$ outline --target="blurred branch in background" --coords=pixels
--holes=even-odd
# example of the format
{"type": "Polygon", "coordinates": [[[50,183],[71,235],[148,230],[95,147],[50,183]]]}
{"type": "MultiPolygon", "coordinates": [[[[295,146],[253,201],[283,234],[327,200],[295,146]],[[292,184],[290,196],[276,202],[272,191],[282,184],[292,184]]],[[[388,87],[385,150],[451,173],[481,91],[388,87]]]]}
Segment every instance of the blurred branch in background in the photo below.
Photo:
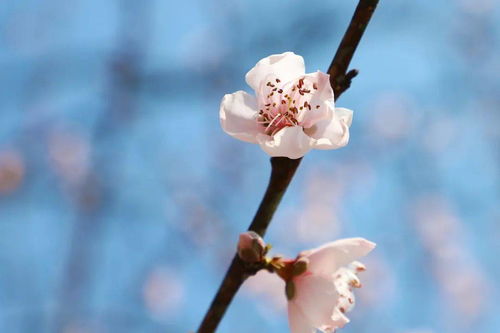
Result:
{"type": "Polygon", "coordinates": [[[119,21],[116,47],[110,57],[108,89],[105,93],[106,105],[95,129],[92,145],[102,147],[98,151],[94,151],[90,161],[91,167],[76,189],[75,198],[77,215],[61,284],[57,308],[54,315],[52,332],[65,332],[67,328],[82,319],[77,317],[85,313],[85,295],[90,295],[87,289],[92,281],[92,271],[96,266],[93,261],[99,257],[101,235],[105,222],[106,207],[111,206],[116,199],[117,192],[113,187],[113,181],[116,177],[116,162],[122,151],[116,141],[122,136],[121,132],[126,131],[134,118],[138,105],[138,97],[141,86],[140,78],[141,64],[146,49],[145,44],[148,39],[148,25],[150,13],[148,2],[140,3],[130,0],[122,0],[119,4],[119,21]]]}
{"type": "MultiPolygon", "coordinates": [[[[335,94],[335,101],[350,85],[351,79],[358,74],[356,70],[346,72],[361,38],[369,22],[378,3],[378,0],[360,0],[349,25],[339,46],[328,71],[330,75],[330,81],[335,94]]],[[[280,202],[302,159],[294,160],[282,157],[271,158],[272,171],[268,187],[256,214],[248,230],[254,231],[264,236],[271,220],[280,202]]],[[[210,333],[215,331],[235,295],[248,275],[243,262],[235,255],[220,287],[197,332],[202,333],[210,333]]]]}

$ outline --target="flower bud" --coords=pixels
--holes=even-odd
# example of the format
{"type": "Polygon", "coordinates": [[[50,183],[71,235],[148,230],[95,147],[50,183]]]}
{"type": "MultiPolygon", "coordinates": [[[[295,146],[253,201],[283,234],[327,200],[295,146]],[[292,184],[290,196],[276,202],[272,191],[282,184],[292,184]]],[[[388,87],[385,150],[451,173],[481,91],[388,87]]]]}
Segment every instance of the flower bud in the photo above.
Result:
{"type": "Polygon", "coordinates": [[[248,263],[254,263],[262,261],[265,255],[266,249],[266,245],[262,238],[256,233],[252,231],[248,231],[239,235],[238,249],[237,247],[239,257],[244,261],[248,263]]]}

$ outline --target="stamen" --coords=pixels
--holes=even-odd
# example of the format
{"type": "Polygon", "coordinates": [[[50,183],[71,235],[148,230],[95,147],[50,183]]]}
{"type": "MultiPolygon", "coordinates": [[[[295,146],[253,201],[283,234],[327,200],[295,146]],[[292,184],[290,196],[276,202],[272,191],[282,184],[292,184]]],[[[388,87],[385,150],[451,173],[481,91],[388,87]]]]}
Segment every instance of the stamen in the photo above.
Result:
{"type": "Polygon", "coordinates": [[[265,129],[265,133],[272,136],[285,127],[296,126],[300,124],[298,117],[300,110],[311,110],[311,104],[307,101],[303,102],[295,95],[297,92],[303,95],[311,90],[306,89],[306,84],[309,85],[309,82],[305,83],[305,78],[298,80],[296,85],[290,87],[290,90],[281,88],[273,83],[275,79],[277,85],[281,82],[279,78],[276,78],[272,81],[266,82],[266,86],[270,87],[267,91],[267,99],[263,107],[256,118],[256,122],[263,126],[265,129]],[[273,97],[275,92],[280,95],[275,100],[273,97]],[[293,95],[296,99],[291,99],[293,95]]]}
{"type": "Polygon", "coordinates": [[[267,127],[266,130],[267,131],[275,121],[275,120],[281,116],[281,115],[279,112],[272,120],[267,127]]]}

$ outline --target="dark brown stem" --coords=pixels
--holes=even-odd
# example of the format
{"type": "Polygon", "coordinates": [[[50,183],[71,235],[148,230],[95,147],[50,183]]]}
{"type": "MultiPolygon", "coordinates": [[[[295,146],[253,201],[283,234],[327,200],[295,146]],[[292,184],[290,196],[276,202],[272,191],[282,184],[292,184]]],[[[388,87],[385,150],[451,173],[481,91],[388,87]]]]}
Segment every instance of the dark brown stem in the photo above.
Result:
{"type": "MultiPolygon", "coordinates": [[[[290,159],[283,157],[275,157],[271,159],[272,171],[269,183],[265,194],[248,230],[257,232],[263,237],[271,220],[296,170],[300,163],[301,159],[290,159]]],[[[231,264],[215,297],[211,304],[207,313],[197,332],[202,333],[214,332],[226,310],[241,285],[248,275],[244,264],[237,255],[233,259],[231,264]]]]}
{"type": "Polygon", "coordinates": [[[379,0],[360,0],[349,25],[345,33],[328,70],[328,74],[330,74],[330,82],[334,92],[335,99],[337,99],[343,92],[349,88],[352,78],[358,74],[357,70],[350,71],[346,74],[348,68],[351,60],[365,30],[375,10],[379,0]]]}
{"type": "MultiPolygon", "coordinates": [[[[376,7],[378,0],[360,0],[349,26],[339,46],[328,71],[330,75],[330,82],[334,90],[335,100],[348,88],[353,77],[357,75],[357,69],[346,72],[355,50],[376,7]]],[[[275,157],[271,159],[272,170],[268,187],[255,216],[248,230],[257,232],[263,237],[277,208],[300,163],[301,159],[290,159],[283,157],[275,157]]],[[[215,331],[229,305],[245,279],[255,271],[250,272],[236,254],[217,292],[197,332],[202,333],[211,333],[215,331]]]]}

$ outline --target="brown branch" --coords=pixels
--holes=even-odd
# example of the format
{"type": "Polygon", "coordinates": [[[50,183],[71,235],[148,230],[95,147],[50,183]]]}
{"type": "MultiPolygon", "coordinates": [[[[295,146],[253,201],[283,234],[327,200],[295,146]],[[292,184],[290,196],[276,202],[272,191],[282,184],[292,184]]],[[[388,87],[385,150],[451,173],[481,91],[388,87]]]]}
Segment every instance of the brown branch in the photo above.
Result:
{"type": "Polygon", "coordinates": [[[360,0],[356,8],[348,28],[345,33],[327,72],[330,76],[330,82],[334,92],[335,99],[337,99],[343,92],[349,88],[352,79],[358,74],[358,70],[352,70],[346,73],[351,60],[377,5],[379,0],[360,0]]]}
{"type": "MultiPolygon", "coordinates": [[[[357,70],[352,70],[346,73],[351,60],[379,0],[360,0],[349,25],[328,70],[330,77],[330,82],[334,91],[335,101],[350,86],[351,80],[358,74],[357,70]]],[[[271,160],[272,170],[268,187],[255,216],[248,230],[255,231],[263,237],[280,202],[302,159],[290,159],[283,157],[273,157],[271,160]]],[[[245,279],[255,271],[249,270],[236,254],[211,304],[197,332],[202,333],[210,333],[214,332],[235,295],[245,279]]]]}

